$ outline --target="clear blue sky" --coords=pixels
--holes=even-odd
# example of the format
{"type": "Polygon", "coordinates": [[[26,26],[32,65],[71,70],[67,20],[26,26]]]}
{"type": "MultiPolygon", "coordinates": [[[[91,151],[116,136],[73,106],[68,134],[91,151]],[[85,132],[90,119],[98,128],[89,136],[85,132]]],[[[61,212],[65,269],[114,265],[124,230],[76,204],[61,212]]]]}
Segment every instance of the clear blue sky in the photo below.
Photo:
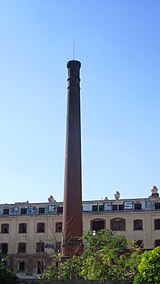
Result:
{"type": "Polygon", "coordinates": [[[75,58],[82,62],[81,75],[82,147],[83,189],[83,200],[100,199],[106,196],[112,199],[116,190],[120,191],[121,198],[146,197],[150,196],[150,186],[155,185],[160,189],[160,40],[160,0],[83,0],[79,1],[71,0],[0,0],[0,193],[0,203],[10,203],[19,201],[46,202],[50,194],[58,201],[63,201],[64,165],[66,113],[67,83],[67,73],[66,62],[73,58],[72,48],[73,36],[75,36],[76,44],[75,58]]]}

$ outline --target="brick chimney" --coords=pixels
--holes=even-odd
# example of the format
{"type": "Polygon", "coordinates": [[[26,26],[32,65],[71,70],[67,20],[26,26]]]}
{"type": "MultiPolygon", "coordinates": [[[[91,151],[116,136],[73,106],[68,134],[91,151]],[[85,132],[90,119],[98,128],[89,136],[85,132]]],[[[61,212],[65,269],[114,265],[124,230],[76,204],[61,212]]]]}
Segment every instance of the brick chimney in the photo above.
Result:
{"type": "Polygon", "coordinates": [[[68,73],[68,86],[67,109],[66,134],[65,168],[64,183],[64,191],[63,214],[62,241],[62,257],[66,257],[66,258],[81,254],[83,250],[83,247],[81,239],[83,230],[82,219],[82,185],[81,162],[81,132],[80,109],[80,72],[81,62],[74,60],[72,60],[67,63],[68,73]]]}

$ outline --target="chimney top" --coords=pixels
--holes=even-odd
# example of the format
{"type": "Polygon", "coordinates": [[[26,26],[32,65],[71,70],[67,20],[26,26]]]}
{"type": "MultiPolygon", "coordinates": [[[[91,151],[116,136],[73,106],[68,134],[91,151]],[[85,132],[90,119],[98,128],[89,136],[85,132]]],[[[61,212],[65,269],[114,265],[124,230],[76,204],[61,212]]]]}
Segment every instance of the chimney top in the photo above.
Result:
{"type": "Polygon", "coordinates": [[[79,70],[81,66],[81,63],[79,61],[75,60],[70,60],[69,62],[68,60],[67,67],[68,68],[73,68],[77,67],[79,70]]]}

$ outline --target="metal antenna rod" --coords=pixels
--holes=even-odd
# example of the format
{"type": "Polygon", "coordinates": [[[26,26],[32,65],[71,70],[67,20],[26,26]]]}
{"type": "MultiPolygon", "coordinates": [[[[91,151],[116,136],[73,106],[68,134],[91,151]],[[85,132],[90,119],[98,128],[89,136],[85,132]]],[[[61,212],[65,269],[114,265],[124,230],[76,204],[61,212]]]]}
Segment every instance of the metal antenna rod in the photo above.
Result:
{"type": "Polygon", "coordinates": [[[75,58],[75,36],[73,36],[73,61],[75,58]]]}

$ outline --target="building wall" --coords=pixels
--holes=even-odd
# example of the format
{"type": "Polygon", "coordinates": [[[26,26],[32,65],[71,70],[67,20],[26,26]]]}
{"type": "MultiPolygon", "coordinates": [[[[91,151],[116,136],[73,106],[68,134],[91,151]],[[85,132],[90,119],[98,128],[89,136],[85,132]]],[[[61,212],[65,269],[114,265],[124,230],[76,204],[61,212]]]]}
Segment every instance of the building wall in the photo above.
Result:
{"type": "Polygon", "coordinates": [[[160,219],[160,212],[130,212],[116,213],[110,212],[112,213],[97,214],[93,213],[83,215],[83,223],[84,233],[91,229],[91,222],[96,219],[101,219],[105,221],[105,228],[107,229],[111,229],[110,224],[111,220],[116,218],[118,219],[122,218],[125,219],[126,223],[126,227],[124,231],[119,230],[115,231],[117,235],[118,234],[124,234],[128,241],[137,240],[141,240],[143,241],[143,245],[145,249],[150,249],[154,248],[155,244],[155,240],[160,239],[160,230],[155,230],[154,227],[154,220],[156,219],[160,219]],[[141,230],[134,230],[133,223],[134,220],[139,220],[139,219],[143,221],[143,229],[141,230]]]}
{"type": "MultiPolygon", "coordinates": [[[[62,222],[62,208],[63,204],[52,200],[47,203],[32,204],[26,203],[4,204],[0,204],[0,244],[3,252],[7,257],[8,265],[15,271],[21,275],[32,275],[38,273],[51,263],[51,259],[50,257],[54,252],[59,250],[59,244],[62,238],[61,228],[62,222]],[[26,224],[26,232],[19,232],[19,224],[26,224]],[[40,226],[40,231],[44,229],[44,232],[37,232],[37,224],[44,223],[45,228],[40,226]],[[25,244],[25,251],[18,251],[19,243],[25,244]],[[37,252],[37,243],[41,243],[40,245],[37,252]],[[5,224],[9,224],[7,229],[5,224]],[[5,244],[9,244],[7,249],[5,244]],[[51,205],[52,210],[49,209],[51,205]]],[[[104,199],[106,200],[86,201],[83,202],[83,228],[84,234],[90,230],[95,231],[102,228],[111,229],[117,234],[121,234],[125,235],[128,241],[136,240],[142,242],[144,249],[151,249],[155,247],[155,241],[158,240],[156,244],[160,244],[160,198],[156,194],[156,197],[151,195],[149,198],[141,199],[130,199],[126,200],[118,199],[112,200],[104,199]]]]}

